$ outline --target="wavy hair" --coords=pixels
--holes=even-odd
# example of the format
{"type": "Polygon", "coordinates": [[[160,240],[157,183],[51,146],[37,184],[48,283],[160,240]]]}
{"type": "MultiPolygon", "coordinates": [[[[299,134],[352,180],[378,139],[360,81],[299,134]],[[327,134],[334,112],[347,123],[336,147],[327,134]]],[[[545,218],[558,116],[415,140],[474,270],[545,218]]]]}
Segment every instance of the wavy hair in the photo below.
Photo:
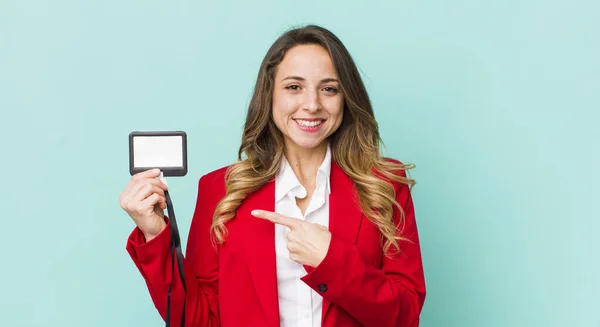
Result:
{"type": "Polygon", "coordinates": [[[226,194],[216,206],[211,227],[214,243],[224,243],[227,234],[226,223],[235,217],[237,209],[248,195],[258,190],[266,183],[274,179],[284,155],[284,141],[283,136],[272,119],[272,103],[275,72],[288,50],[297,45],[312,44],[320,45],[328,51],[339,79],[344,100],[344,113],[341,125],[329,138],[332,151],[332,158],[349,177],[354,182],[362,211],[379,230],[382,237],[382,245],[386,254],[391,246],[400,250],[398,241],[402,239],[393,220],[393,210],[398,207],[401,226],[404,219],[404,212],[401,206],[395,199],[394,187],[389,181],[394,181],[413,186],[415,181],[398,172],[414,168],[414,165],[403,164],[386,159],[380,155],[380,144],[382,144],[370,100],[357,68],[347,49],[333,33],[322,27],[313,25],[290,30],[281,35],[268,50],[260,66],[254,90],[249,106],[238,153],[238,161],[227,168],[226,175],[226,194]]]}

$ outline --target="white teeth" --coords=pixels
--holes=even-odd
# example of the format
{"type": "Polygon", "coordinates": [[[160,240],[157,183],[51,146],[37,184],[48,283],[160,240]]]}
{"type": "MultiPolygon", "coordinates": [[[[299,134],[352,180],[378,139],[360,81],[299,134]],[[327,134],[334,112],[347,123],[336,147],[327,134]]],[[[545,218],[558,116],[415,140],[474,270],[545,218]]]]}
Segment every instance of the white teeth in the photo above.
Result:
{"type": "Polygon", "coordinates": [[[322,120],[314,121],[296,120],[300,125],[307,127],[314,127],[319,125],[324,121],[322,120]]]}

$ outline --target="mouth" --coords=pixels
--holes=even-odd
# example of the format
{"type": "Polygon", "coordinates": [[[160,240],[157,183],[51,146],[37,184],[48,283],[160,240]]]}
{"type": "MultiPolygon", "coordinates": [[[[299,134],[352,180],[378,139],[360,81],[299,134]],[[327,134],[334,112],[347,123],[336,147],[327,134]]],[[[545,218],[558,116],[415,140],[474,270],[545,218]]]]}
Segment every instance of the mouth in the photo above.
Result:
{"type": "Polygon", "coordinates": [[[292,119],[295,121],[296,125],[301,131],[310,133],[314,133],[319,131],[324,124],[323,123],[327,120],[325,119],[316,119],[312,118],[314,119],[292,119]]]}
{"type": "Polygon", "coordinates": [[[323,124],[326,120],[324,119],[293,119],[299,126],[309,128],[315,128],[323,124]]]}

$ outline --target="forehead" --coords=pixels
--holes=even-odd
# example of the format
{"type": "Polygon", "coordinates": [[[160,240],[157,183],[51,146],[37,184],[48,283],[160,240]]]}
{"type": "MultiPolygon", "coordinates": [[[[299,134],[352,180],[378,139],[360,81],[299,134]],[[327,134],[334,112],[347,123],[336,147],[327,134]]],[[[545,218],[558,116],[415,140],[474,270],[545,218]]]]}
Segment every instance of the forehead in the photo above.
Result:
{"type": "Polygon", "coordinates": [[[278,77],[284,78],[287,76],[294,75],[302,77],[307,79],[312,77],[321,79],[322,78],[337,78],[334,66],[328,51],[320,45],[312,45],[299,45],[292,48],[287,51],[281,63],[279,64],[276,75],[278,77]]]}

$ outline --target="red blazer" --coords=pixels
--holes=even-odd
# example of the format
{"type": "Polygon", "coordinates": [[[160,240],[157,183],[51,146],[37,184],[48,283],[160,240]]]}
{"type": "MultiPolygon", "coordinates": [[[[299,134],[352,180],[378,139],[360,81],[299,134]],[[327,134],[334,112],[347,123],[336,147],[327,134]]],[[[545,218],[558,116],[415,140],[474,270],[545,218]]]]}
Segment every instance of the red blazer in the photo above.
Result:
{"type": "MultiPolygon", "coordinates": [[[[379,232],[352,200],[356,193],[353,181],[332,161],[329,227],[332,237],[328,253],[320,265],[315,268],[304,266],[307,272],[302,281],[323,296],[322,327],[361,326],[384,327],[413,327],[419,325],[419,317],[425,298],[425,284],[417,229],[411,195],[406,185],[395,183],[396,198],[407,214],[403,234],[413,242],[400,242],[402,255],[392,259],[383,256],[379,232]]],[[[220,326],[224,327],[263,326],[280,327],[276,276],[274,223],[251,216],[250,211],[254,209],[274,210],[275,184],[273,180],[247,198],[238,209],[236,217],[227,223],[228,236],[224,244],[215,249],[211,244],[209,230],[213,213],[218,201],[225,195],[224,175],[226,166],[201,177],[198,183],[198,195],[187,243],[184,266],[187,290],[186,307],[186,326],[220,326]]],[[[165,228],[158,236],[146,243],[140,230],[136,227],[129,237],[126,248],[147,284],[152,301],[165,320],[168,288],[172,278],[169,249],[170,235],[169,228],[165,228]]],[[[176,280],[171,296],[171,326],[179,327],[184,294],[176,266],[174,275],[176,280]]]]}

